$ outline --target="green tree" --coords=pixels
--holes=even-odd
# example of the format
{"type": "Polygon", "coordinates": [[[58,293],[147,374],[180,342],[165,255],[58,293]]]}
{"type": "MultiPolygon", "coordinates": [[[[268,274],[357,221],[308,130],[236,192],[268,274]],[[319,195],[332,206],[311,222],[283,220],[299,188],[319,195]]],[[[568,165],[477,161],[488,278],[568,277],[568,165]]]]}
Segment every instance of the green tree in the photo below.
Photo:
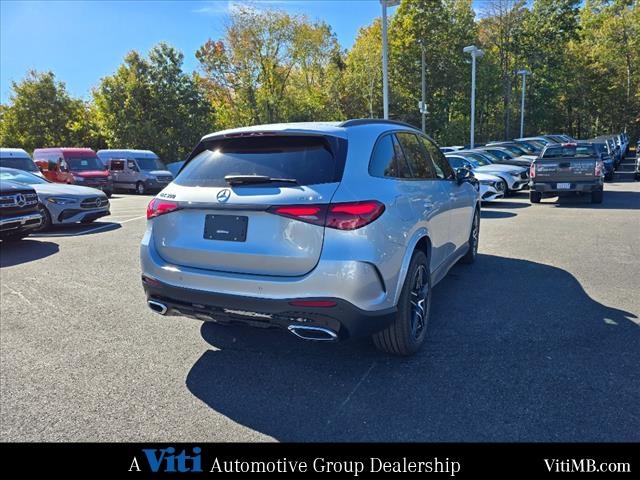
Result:
{"type": "Polygon", "coordinates": [[[429,112],[427,116],[427,131],[439,140],[445,142],[460,142],[468,133],[469,105],[468,98],[470,73],[461,49],[475,41],[476,31],[470,0],[406,0],[401,3],[392,20],[390,31],[391,111],[395,117],[417,125],[421,123],[418,103],[421,97],[421,49],[425,49],[427,102],[429,112]]]}
{"type": "Polygon", "coordinates": [[[344,83],[343,108],[346,116],[351,118],[382,117],[382,77],[381,24],[380,20],[375,20],[371,25],[361,28],[353,45],[346,57],[346,67],[344,71],[344,83]]]}
{"type": "Polygon", "coordinates": [[[23,148],[29,152],[38,147],[59,146],[85,146],[98,147],[102,145],[102,139],[93,127],[89,106],[84,102],[69,95],[63,82],[57,81],[53,72],[42,72],[30,71],[22,81],[12,83],[12,92],[7,105],[3,105],[0,111],[0,144],[4,146],[23,148]]]}
{"type": "Polygon", "coordinates": [[[203,135],[213,130],[213,113],[197,78],[182,72],[183,54],[163,42],[151,49],[148,58],[142,57],[138,52],[132,51],[125,57],[124,62],[113,75],[104,78],[93,91],[96,125],[105,137],[110,148],[132,148],[151,149],[167,162],[175,161],[184,158],[203,135]]]}
{"type": "Polygon", "coordinates": [[[306,17],[279,11],[264,12],[247,8],[238,10],[232,14],[223,40],[208,40],[196,53],[202,69],[201,83],[206,87],[208,97],[217,112],[219,124],[223,126],[234,126],[294,120],[330,120],[342,117],[340,110],[340,73],[344,67],[344,62],[335,36],[327,25],[321,22],[310,22],[306,17]]]}

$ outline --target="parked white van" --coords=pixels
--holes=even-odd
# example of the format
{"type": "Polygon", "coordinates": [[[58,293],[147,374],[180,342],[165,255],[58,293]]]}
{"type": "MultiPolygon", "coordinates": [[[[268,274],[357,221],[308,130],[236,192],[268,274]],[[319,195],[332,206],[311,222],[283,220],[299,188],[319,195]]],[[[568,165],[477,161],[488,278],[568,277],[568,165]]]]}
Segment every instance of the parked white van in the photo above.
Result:
{"type": "Polygon", "coordinates": [[[28,153],[24,150],[19,148],[0,148],[0,167],[12,168],[29,172],[33,174],[44,178],[43,175],[28,153]]]}
{"type": "Polygon", "coordinates": [[[157,155],[149,150],[134,150],[130,149],[120,150],[99,150],[96,155],[106,166],[112,177],[114,190],[133,190],[139,194],[155,191],[159,191],[166,187],[173,179],[173,175],[166,168],[157,155]]]}

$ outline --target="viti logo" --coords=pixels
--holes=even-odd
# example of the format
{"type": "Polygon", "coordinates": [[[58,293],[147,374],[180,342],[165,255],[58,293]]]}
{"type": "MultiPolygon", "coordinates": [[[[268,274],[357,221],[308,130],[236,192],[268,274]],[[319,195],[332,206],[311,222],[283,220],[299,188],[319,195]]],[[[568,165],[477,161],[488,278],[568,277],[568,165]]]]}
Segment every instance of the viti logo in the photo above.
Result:
{"type": "MultiPolygon", "coordinates": [[[[186,448],[178,453],[174,447],[168,447],[160,449],[142,449],[149,468],[152,472],[156,473],[160,472],[167,473],[202,472],[201,463],[201,447],[193,447],[191,452],[188,453],[186,448]]],[[[136,456],[134,458],[128,471],[143,471],[136,456]]]]}

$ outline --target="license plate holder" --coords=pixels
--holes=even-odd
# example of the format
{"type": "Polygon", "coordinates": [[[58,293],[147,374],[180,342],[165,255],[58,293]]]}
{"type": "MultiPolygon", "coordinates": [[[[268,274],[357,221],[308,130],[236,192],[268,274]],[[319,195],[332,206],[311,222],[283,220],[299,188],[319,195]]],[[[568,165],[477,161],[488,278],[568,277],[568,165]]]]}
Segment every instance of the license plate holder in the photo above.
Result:
{"type": "Polygon", "coordinates": [[[567,190],[571,188],[571,183],[566,183],[557,183],[557,189],[560,190],[567,190]]]}
{"type": "Polygon", "coordinates": [[[245,242],[247,233],[248,221],[248,216],[232,215],[226,215],[208,214],[205,218],[204,232],[203,236],[205,239],[226,241],[245,242]]]}

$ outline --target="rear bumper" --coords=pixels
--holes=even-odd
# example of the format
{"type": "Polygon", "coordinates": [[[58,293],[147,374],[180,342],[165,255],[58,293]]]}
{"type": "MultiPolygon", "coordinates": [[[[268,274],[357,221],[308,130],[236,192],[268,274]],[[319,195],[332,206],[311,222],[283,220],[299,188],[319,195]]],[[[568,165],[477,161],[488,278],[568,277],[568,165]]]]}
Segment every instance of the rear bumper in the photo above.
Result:
{"type": "Polygon", "coordinates": [[[37,228],[42,222],[42,218],[41,214],[37,212],[33,212],[33,213],[10,216],[6,216],[0,217],[0,232],[10,232],[33,229],[37,228]]]}
{"type": "Polygon", "coordinates": [[[293,325],[328,329],[336,333],[339,340],[370,335],[388,326],[394,319],[397,312],[396,308],[373,311],[365,311],[344,300],[336,298],[304,298],[304,300],[319,300],[336,302],[334,307],[305,307],[289,305],[296,298],[282,299],[269,299],[219,293],[177,287],[143,276],[143,286],[148,300],[164,305],[167,309],[165,315],[172,316],[183,316],[205,321],[214,321],[220,323],[232,323],[265,328],[279,328],[286,329],[293,325]]]}
{"type": "Polygon", "coordinates": [[[155,190],[159,191],[163,190],[171,182],[161,182],[155,179],[149,179],[144,182],[146,190],[155,191],[155,190]]]}
{"type": "Polygon", "coordinates": [[[580,192],[590,192],[603,189],[603,181],[601,180],[596,182],[544,182],[546,183],[538,182],[531,182],[530,185],[531,190],[538,192],[545,193],[580,192]],[[570,188],[566,189],[557,189],[557,183],[570,183],[570,188]]]}

